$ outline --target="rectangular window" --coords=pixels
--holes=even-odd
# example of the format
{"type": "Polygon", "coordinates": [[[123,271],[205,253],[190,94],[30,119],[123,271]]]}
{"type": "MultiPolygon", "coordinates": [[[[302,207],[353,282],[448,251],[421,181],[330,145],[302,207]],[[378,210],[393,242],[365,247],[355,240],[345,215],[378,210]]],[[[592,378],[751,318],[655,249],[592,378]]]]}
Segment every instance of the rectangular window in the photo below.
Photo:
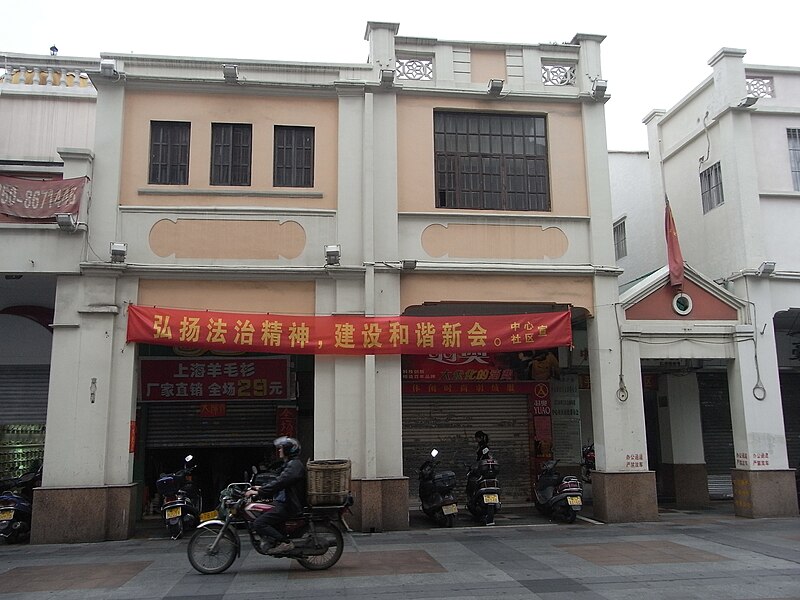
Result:
{"type": "Polygon", "coordinates": [[[436,206],[441,208],[550,211],[547,151],[546,118],[541,116],[435,112],[434,117],[434,141],[436,184],[436,206]]]}
{"type": "Polygon", "coordinates": [[[182,185],[188,184],[189,157],[190,123],[182,122],[173,122],[151,121],[150,151],[149,174],[148,180],[149,184],[182,185]]]}
{"type": "Polygon", "coordinates": [[[789,159],[794,191],[800,191],[800,129],[788,129],[787,131],[789,151],[789,159]]]}
{"type": "Polygon", "coordinates": [[[234,124],[212,123],[212,147],[210,185],[249,186],[251,181],[251,166],[252,124],[234,124]]]}
{"type": "Polygon", "coordinates": [[[615,251],[615,258],[618,260],[626,256],[627,256],[626,237],[626,226],[625,219],[622,219],[613,225],[613,235],[615,251]]]}
{"type": "Polygon", "coordinates": [[[274,145],[274,187],[314,187],[314,127],[275,126],[274,145]]]}
{"type": "Polygon", "coordinates": [[[704,214],[724,203],[723,191],[721,173],[721,167],[719,161],[701,173],[700,172],[701,193],[703,210],[704,214]]]}

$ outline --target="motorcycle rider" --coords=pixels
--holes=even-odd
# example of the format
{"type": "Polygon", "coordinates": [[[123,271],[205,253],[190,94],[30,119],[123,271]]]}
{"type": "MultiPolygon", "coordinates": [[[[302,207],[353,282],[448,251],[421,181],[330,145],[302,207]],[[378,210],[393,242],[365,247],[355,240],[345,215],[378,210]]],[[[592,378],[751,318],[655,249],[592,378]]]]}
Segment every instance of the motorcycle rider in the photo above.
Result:
{"type": "Polygon", "coordinates": [[[281,469],[276,479],[262,486],[257,486],[246,492],[246,496],[254,496],[258,499],[272,498],[274,509],[259,516],[253,523],[255,531],[262,537],[262,549],[269,554],[279,554],[291,551],[294,547],[293,542],[279,531],[278,527],[301,512],[306,500],[306,469],[299,457],[301,446],[297,439],[285,436],[274,439],[273,443],[282,462],[281,469]]]}
{"type": "Polygon", "coordinates": [[[478,461],[482,460],[484,457],[484,449],[488,449],[489,440],[489,436],[484,432],[479,430],[475,432],[474,437],[476,444],[477,444],[476,457],[478,461]]]}

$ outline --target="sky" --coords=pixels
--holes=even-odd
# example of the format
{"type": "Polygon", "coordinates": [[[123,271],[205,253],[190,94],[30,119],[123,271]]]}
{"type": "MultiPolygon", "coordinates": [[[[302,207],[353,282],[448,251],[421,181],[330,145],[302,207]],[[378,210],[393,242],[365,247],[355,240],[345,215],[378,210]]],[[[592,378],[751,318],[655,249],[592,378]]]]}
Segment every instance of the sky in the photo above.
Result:
{"type": "Polygon", "coordinates": [[[606,112],[608,150],[647,150],[646,129],[641,120],[652,110],[671,108],[712,73],[707,61],[722,47],[745,49],[745,64],[800,66],[797,38],[797,0],[764,0],[752,3],[713,0],[658,2],[624,0],[544,2],[515,0],[491,0],[487,2],[438,0],[389,2],[354,0],[224,1],[138,0],[124,4],[86,0],[27,0],[12,9],[7,5],[0,33],[0,52],[47,54],[53,44],[59,49],[59,56],[99,57],[101,52],[333,63],[366,63],[369,45],[364,39],[367,21],[399,22],[399,36],[434,38],[442,40],[529,43],[568,43],[576,33],[606,35],[601,47],[603,78],[608,81],[606,112]]]}

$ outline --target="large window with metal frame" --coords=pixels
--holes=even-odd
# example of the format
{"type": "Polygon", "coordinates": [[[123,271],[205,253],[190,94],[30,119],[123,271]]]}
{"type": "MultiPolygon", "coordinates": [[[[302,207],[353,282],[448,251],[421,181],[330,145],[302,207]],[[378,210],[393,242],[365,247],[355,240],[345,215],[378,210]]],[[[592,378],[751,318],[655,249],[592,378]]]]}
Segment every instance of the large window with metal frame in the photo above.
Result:
{"type": "Polygon", "coordinates": [[[182,185],[188,184],[189,160],[190,122],[151,121],[150,144],[150,154],[148,184],[182,185]]]}
{"type": "Polygon", "coordinates": [[[210,181],[211,185],[249,186],[251,181],[252,124],[212,123],[212,149],[210,181]]]}
{"type": "Polygon", "coordinates": [[[313,127],[275,126],[274,131],[274,187],[314,187],[314,143],[315,131],[313,127]]]}
{"type": "Polygon", "coordinates": [[[613,236],[615,251],[615,258],[618,260],[626,256],[627,256],[626,235],[626,220],[623,218],[613,224],[613,236]]]}
{"type": "Polygon", "coordinates": [[[724,199],[720,163],[717,162],[704,171],[700,172],[701,193],[703,212],[704,214],[724,203],[724,199]]]}
{"type": "Polygon", "coordinates": [[[800,191],[800,129],[792,128],[787,130],[790,168],[792,176],[794,191],[800,191]]]}
{"type": "Polygon", "coordinates": [[[550,211],[546,117],[533,115],[488,114],[436,111],[434,115],[434,143],[436,186],[436,207],[443,208],[498,210],[550,211]]]}

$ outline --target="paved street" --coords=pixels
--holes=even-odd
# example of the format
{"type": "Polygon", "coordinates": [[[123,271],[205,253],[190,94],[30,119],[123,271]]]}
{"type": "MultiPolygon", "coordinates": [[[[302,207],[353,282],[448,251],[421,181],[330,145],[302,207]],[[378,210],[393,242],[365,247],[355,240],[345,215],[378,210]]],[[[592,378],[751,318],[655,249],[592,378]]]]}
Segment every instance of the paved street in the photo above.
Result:
{"type": "Polygon", "coordinates": [[[581,519],[574,524],[552,523],[523,510],[510,509],[495,527],[474,526],[465,519],[453,530],[426,528],[423,520],[414,518],[410,532],[346,535],[346,550],[340,562],[329,571],[309,573],[290,560],[263,557],[247,548],[227,573],[207,577],[194,572],[186,557],[186,540],[169,541],[158,528],[146,527],[130,541],[75,545],[0,546],[0,599],[183,599],[225,600],[330,598],[455,599],[706,599],[800,599],[800,518],[753,520],[733,517],[731,504],[723,501],[704,511],[661,510],[659,522],[616,525],[607,525],[581,519]]]}

